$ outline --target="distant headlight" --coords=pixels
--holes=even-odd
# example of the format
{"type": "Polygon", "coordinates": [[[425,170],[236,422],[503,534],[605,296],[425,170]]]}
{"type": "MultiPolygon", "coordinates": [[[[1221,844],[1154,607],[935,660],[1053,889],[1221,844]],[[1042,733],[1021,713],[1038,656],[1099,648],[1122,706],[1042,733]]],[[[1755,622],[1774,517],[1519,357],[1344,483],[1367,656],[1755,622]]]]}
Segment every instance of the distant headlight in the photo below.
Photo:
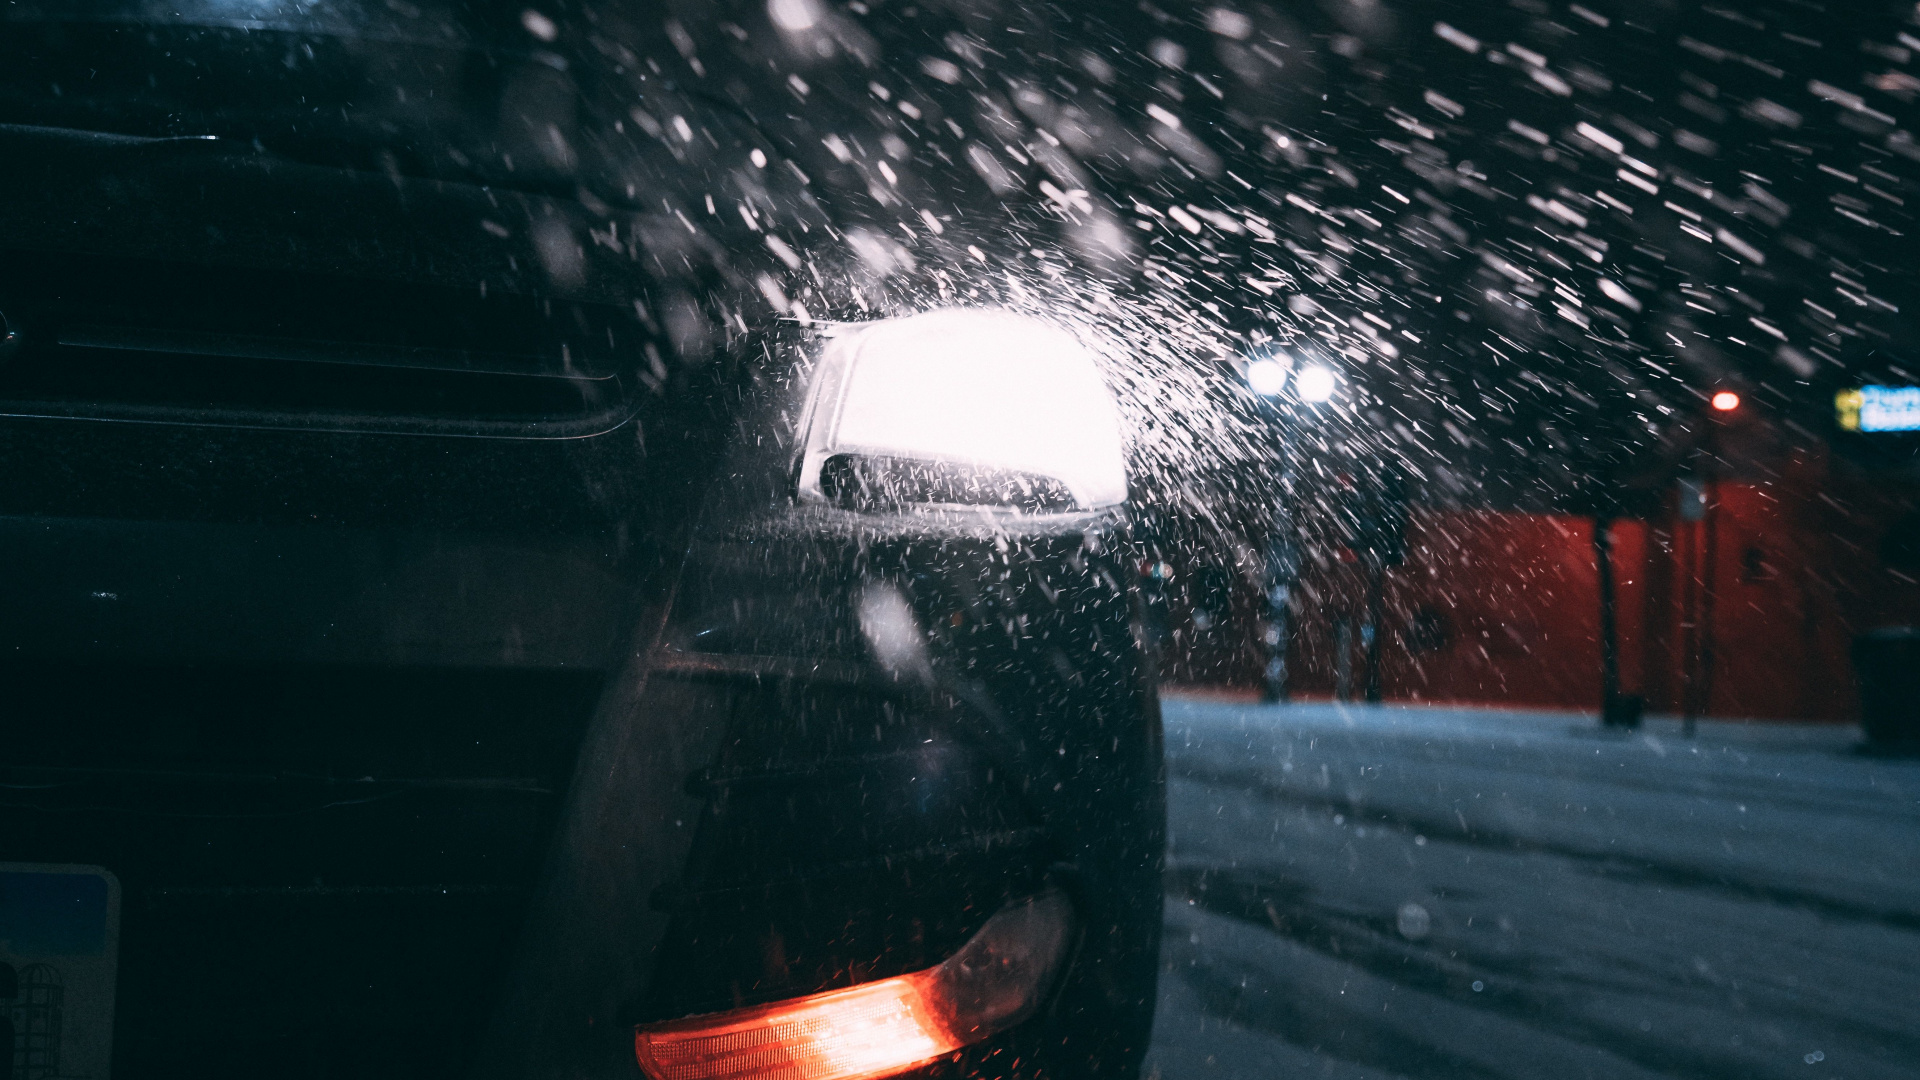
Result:
{"type": "Polygon", "coordinates": [[[1329,401],[1338,389],[1338,377],[1330,368],[1312,364],[1302,369],[1296,377],[1296,393],[1301,401],[1312,404],[1319,404],[1329,401]]]}
{"type": "Polygon", "coordinates": [[[1248,385],[1255,393],[1264,396],[1278,396],[1285,388],[1290,375],[1290,368],[1284,360],[1272,357],[1262,357],[1249,362],[1245,374],[1248,385]]]}
{"type": "Polygon", "coordinates": [[[800,499],[867,511],[929,507],[984,507],[1035,513],[1086,511],[1123,503],[1128,493],[1118,412],[1090,353],[1072,334],[1039,320],[999,310],[947,309],[842,328],[831,337],[816,370],[802,424],[805,439],[797,486],[800,499]]]}

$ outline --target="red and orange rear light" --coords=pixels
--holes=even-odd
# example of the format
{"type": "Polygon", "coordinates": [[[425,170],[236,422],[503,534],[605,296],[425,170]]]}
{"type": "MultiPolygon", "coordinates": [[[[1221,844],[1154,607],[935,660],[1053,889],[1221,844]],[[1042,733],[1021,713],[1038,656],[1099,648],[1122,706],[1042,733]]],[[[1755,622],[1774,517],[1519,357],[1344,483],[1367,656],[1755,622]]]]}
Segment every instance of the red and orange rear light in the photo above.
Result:
{"type": "Polygon", "coordinates": [[[654,1080],[731,1080],[750,1077],[772,1080],[871,1080],[938,1057],[962,1046],[964,1041],[942,1023],[930,994],[931,970],[775,1004],[643,1028],[637,1032],[636,1048],[640,1066],[654,1080]]]}
{"type": "Polygon", "coordinates": [[[935,968],[788,1001],[641,1027],[636,1031],[636,1054],[642,1070],[654,1080],[869,1080],[894,1074],[987,1038],[1024,1020],[1042,1002],[1064,959],[1072,928],[1072,908],[1063,893],[1052,890],[998,911],[959,952],[935,968]]]}

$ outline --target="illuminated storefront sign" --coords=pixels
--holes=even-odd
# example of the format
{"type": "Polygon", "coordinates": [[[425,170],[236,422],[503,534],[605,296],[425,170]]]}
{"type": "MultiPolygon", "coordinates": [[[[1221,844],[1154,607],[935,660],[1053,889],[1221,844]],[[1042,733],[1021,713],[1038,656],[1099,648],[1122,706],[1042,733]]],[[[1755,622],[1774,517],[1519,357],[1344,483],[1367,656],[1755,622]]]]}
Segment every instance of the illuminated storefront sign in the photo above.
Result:
{"type": "Polygon", "coordinates": [[[1887,386],[1866,386],[1859,389],[1840,392],[1835,398],[1839,424],[1845,430],[1871,433],[1920,431],[1920,386],[1891,387],[1887,386]]]}

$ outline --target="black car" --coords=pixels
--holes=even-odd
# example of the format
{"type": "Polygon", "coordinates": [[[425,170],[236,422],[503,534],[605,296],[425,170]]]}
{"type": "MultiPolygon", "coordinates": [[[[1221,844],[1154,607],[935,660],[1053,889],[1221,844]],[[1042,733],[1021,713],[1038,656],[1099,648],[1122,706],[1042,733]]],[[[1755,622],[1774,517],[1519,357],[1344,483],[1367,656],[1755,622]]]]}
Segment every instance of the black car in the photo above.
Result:
{"type": "Polygon", "coordinates": [[[94,3],[10,7],[0,30],[0,897],[13,1077],[453,1076],[874,1077],[888,1074],[1132,1076],[1154,1008],[1164,811],[1158,710],[1131,592],[1119,426],[1096,365],[1072,333],[1042,319],[952,298],[846,319],[792,285],[810,240],[856,235],[869,198],[740,103],[675,86],[608,39],[577,46],[549,17],[516,5],[94,3]]]}

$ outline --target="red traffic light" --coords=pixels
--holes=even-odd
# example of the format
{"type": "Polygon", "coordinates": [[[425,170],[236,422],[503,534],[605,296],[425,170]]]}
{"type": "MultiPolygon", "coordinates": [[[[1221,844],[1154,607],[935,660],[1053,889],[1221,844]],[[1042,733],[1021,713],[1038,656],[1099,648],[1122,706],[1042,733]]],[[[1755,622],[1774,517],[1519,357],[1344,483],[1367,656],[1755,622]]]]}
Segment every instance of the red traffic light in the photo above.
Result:
{"type": "Polygon", "coordinates": [[[1710,400],[1711,407],[1716,411],[1729,412],[1739,408],[1742,399],[1736,392],[1722,390],[1713,394],[1710,400]]]}

